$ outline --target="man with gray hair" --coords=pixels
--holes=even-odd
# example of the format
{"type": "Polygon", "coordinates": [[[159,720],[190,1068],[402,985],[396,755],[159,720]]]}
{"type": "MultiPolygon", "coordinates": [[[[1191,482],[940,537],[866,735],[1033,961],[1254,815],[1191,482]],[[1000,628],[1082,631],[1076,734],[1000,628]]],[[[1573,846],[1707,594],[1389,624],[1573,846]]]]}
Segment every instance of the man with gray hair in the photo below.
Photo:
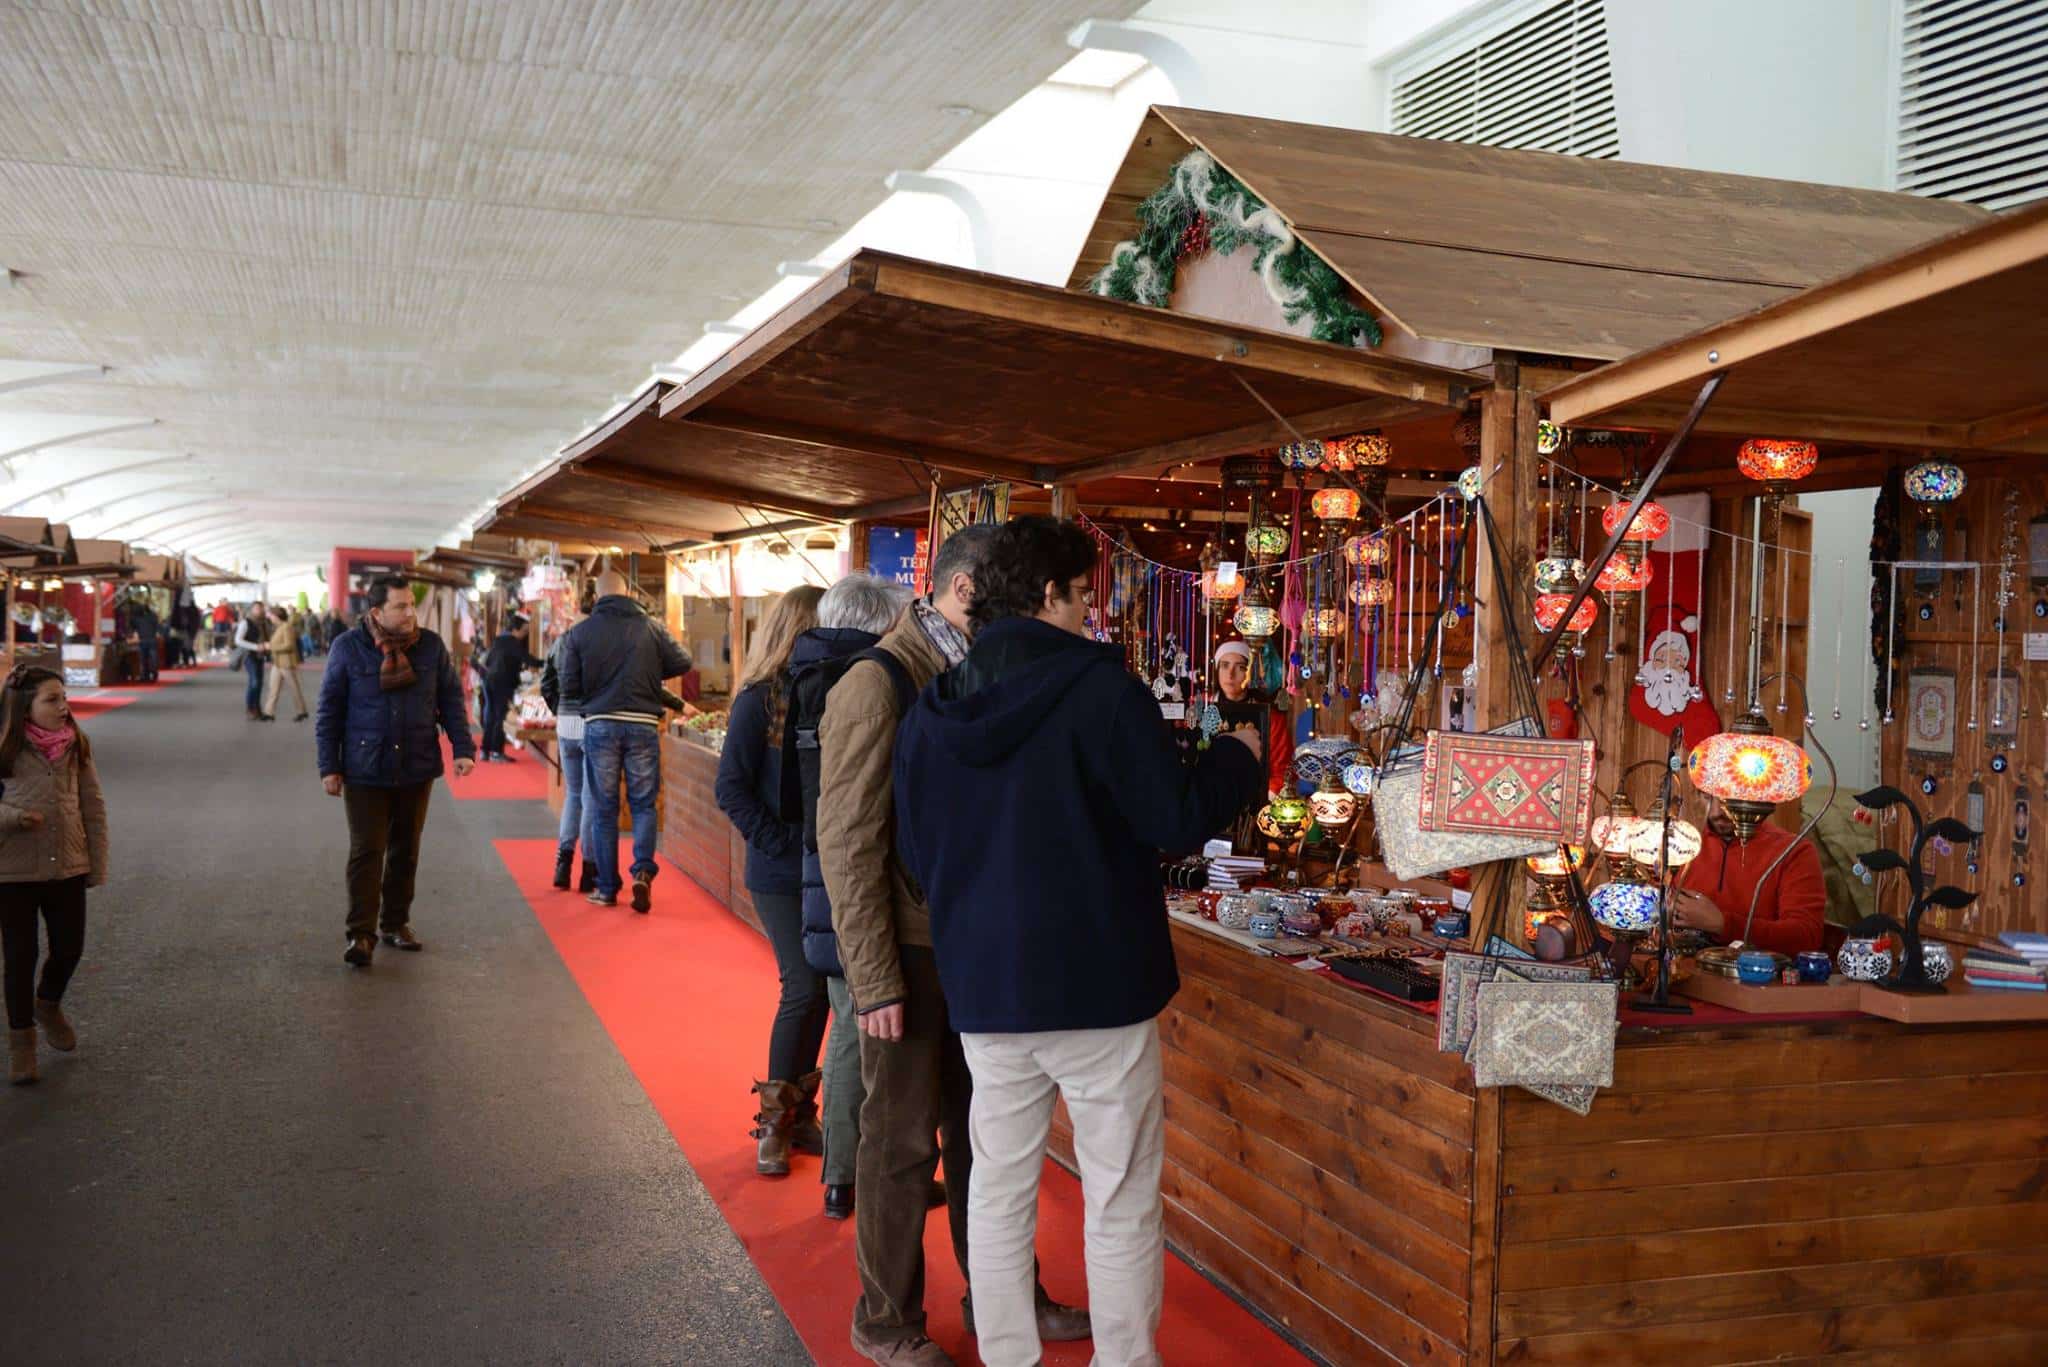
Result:
{"type": "MultiPolygon", "coordinates": [[[[857,1170],[856,1249],[862,1291],[854,1311],[851,1346],[875,1363],[949,1367],[953,1359],[926,1334],[923,1232],[934,1167],[943,1158],[950,1230],[962,1276],[967,1276],[968,1116],[972,1087],[959,1036],[952,1030],[934,958],[929,911],[896,857],[892,769],[897,725],[911,696],[966,657],[974,582],[995,527],[977,525],[955,532],[931,560],[930,596],[916,600],[877,645],[900,669],[867,657],[853,662],[826,698],[818,735],[820,776],[816,812],[818,854],[847,995],[857,1011],[864,1088],[857,1170]]],[[[1088,1313],[1052,1302],[1040,1288],[1037,1326],[1047,1342],[1087,1338],[1088,1313]]],[[[973,1330],[971,1289],[962,1309],[969,1333],[973,1330]]]]}

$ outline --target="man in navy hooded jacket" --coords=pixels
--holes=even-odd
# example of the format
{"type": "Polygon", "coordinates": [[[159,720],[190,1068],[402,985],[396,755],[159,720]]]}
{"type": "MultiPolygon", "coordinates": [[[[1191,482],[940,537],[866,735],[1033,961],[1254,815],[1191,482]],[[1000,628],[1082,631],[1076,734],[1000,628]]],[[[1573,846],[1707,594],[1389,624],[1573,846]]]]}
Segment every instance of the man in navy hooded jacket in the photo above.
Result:
{"type": "Polygon", "coordinates": [[[903,722],[896,745],[894,779],[899,852],[927,896],[940,980],[974,1080],[970,1127],[975,1171],[967,1221],[980,1355],[992,1367],[1024,1367],[1040,1360],[1033,1308],[1036,1189],[1056,1093],[1066,1097],[1089,1211],[1088,1270],[1096,1362],[1108,1367],[1153,1365],[1164,1270],[1159,1182],[1163,1158],[1162,1082],[1156,1017],[1179,988],[1164,902],[1160,854],[1190,852],[1265,792],[1257,735],[1237,732],[1219,739],[1192,768],[1183,763],[1152,693],[1125,670],[1122,651],[1085,635],[1096,544],[1078,526],[1030,516],[997,529],[971,609],[980,630],[965,661],[929,686],[903,722]]]}

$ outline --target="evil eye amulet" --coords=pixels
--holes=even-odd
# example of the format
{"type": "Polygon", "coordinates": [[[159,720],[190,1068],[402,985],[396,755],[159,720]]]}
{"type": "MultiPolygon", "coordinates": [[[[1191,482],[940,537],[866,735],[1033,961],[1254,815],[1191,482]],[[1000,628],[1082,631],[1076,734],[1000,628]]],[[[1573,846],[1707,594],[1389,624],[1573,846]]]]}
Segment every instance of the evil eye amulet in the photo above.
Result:
{"type": "Polygon", "coordinates": [[[2008,770],[2008,760],[2004,754],[2000,753],[1993,756],[1989,764],[1993,772],[2001,774],[2008,770]]]}
{"type": "Polygon", "coordinates": [[[1919,620],[1924,622],[1931,621],[1934,615],[1934,609],[1932,604],[1924,604],[1919,607],[1918,614],[1919,620]]]}
{"type": "Polygon", "coordinates": [[[2048,600],[2037,600],[2033,606],[2034,615],[2038,618],[2048,618],[2048,600]]]}
{"type": "Polygon", "coordinates": [[[2023,872],[2017,872],[2012,875],[2012,882],[2014,887],[2018,888],[2022,888],[2026,885],[2027,879],[2027,875],[2023,872]]]}
{"type": "Polygon", "coordinates": [[[1935,793],[1937,788],[1937,781],[1931,776],[1922,779],[1920,785],[1921,791],[1926,795],[1931,795],[1935,793]]]}

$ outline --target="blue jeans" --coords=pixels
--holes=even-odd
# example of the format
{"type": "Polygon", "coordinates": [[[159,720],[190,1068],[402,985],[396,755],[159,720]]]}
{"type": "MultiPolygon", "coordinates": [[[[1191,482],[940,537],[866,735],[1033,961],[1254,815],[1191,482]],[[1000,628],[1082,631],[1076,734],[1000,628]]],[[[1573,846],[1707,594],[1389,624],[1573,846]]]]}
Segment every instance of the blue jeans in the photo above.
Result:
{"type": "Polygon", "coordinates": [[[264,656],[252,651],[244,655],[243,666],[247,676],[246,699],[247,710],[255,712],[260,710],[264,665],[264,656]]]}
{"type": "Polygon", "coordinates": [[[623,887],[618,866],[618,816],[622,778],[633,823],[633,862],[630,869],[635,880],[652,880],[656,873],[657,804],[660,788],[660,746],[657,726],[606,719],[588,720],[582,746],[585,768],[585,802],[591,809],[591,836],[596,848],[598,894],[615,897],[623,887]]]}
{"type": "Polygon", "coordinates": [[[558,849],[573,851],[580,838],[586,862],[594,860],[595,841],[590,833],[588,815],[583,798],[585,774],[582,740],[564,738],[559,741],[559,757],[565,788],[565,797],[558,830],[558,849]]]}

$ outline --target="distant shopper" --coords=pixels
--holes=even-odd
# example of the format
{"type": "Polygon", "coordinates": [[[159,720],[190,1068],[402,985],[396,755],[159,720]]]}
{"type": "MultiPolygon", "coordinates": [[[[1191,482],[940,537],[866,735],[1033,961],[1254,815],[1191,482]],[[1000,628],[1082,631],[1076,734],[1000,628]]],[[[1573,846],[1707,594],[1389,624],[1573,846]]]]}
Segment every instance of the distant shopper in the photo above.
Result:
{"type": "Polygon", "coordinates": [[[211,653],[220,654],[228,651],[236,620],[236,614],[231,604],[225,599],[216,602],[209,615],[211,630],[211,653]]]}
{"type": "Polygon", "coordinates": [[[436,730],[445,731],[453,751],[455,776],[465,777],[474,765],[474,745],[452,656],[436,633],[419,628],[410,583],[400,575],[375,578],[360,625],[337,639],[324,671],[316,724],[318,766],[326,793],[344,798],[351,839],[348,866],[347,963],[360,968],[371,965],[380,926],[385,944],[411,952],[423,948],[409,924],[421,836],[434,781],[444,773],[436,730]]]}
{"type": "Polygon", "coordinates": [[[245,699],[249,720],[275,720],[265,716],[262,706],[262,692],[266,659],[269,650],[270,628],[264,604],[254,603],[237,625],[231,664],[244,670],[247,676],[245,699]]]}
{"type": "MultiPolygon", "coordinates": [[[[898,621],[910,597],[908,589],[869,574],[855,572],[838,580],[819,604],[818,626],[797,640],[790,662],[790,715],[783,760],[785,775],[793,773],[802,833],[802,954],[810,969],[821,976],[832,1010],[823,1071],[825,1155],[824,1215],[842,1220],[855,1215],[861,1111],[867,1094],[861,1074],[861,1037],[838,949],[819,845],[819,800],[824,786],[819,731],[832,690],[858,660],[870,659],[895,673],[901,672],[894,656],[879,651],[880,638],[898,621]]],[[[913,692],[906,673],[902,686],[906,697],[913,692]]],[[[788,807],[790,790],[786,782],[783,801],[788,807]]]]}
{"type": "MultiPolygon", "coordinates": [[[[788,1176],[791,1150],[819,1154],[827,1148],[815,1103],[821,1080],[818,1063],[828,1006],[824,983],[804,960],[802,936],[801,826],[782,815],[783,735],[789,714],[786,671],[795,642],[813,626],[823,589],[805,584],[782,594],[768,611],[747,655],[747,671],[732,701],[714,789],[716,803],[747,843],[744,882],[775,955],[781,994],[769,1037],[765,1080],[754,1083],[761,1102],[756,1120],[756,1171],[763,1176],[788,1176]]],[[[850,1157],[843,1180],[852,1183],[850,1157]]]]}
{"type": "Polygon", "coordinates": [[[527,644],[527,620],[515,613],[508,616],[504,628],[494,640],[486,656],[483,670],[484,704],[482,758],[488,762],[512,762],[512,757],[506,753],[506,719],[519,686],[522,671],[540,668],[544,662],[532,654],[527,644]]]}
{"type": "Polygon", "coordinates": [[[1152,1367],[1163,1285],[1162,1169],[1164,1150],[1159,1014],[1179,987],[1163,895],[1160,856],[1191,851],[1265,791],[1258,731],[1234,732],[1186,766],[1150,690],[1125,669],[1123,648],[1090,640],[1085,619],[1100,552],[1079,526],[1032,515],[997,528],[976,580],[974,644],[964,663],[923,692],[897,736],[894,783],[897,842],[910,876],[928,897],[938,976],[973,1079],[973,1186],[968,1210],[970,1269],[981,1358],[990,1367],[1027,1367],[1040,1361],[1040,1330],[1034,1323],[1034,1250],[1039,1184],[1055,1098],[1064,1096],[1072,1122],[1087,1211],[1086,1252],[1096,1363],[1106,1367],[1152,1367]]]}
{"type": "Polygon", "coordinates": [[[4,997],[8,1020],[10,1082],[21,1085],[37,1080],[38,1025],[51,1048],[68,1052],[76,1047],[76,1036],[59,1003],[83,953],[87,889],[104,883],[108,866],[108,821],[89,744],[70,715],[62,676],[44,667],[20,666],[7,678],[0,716],[0,870],[0,944],[4,944],[4,997]],[[39,915],[47,928],[49,951],[39,982],[36,978],[39,915]]]}
{"type": "Polygon", "coordinates": [[[288,681],[296,702],[295,722],[304,722],[309,714],[299,674],[299,637],[291,614],[280,604],[271,608],[273,626],[268,642],[268,667],[261,709],[265,720],[276,721],[278,703],[288,681]]]}
{"type": "Polygon", "coordinates": [[[562,698],[584,718],[585,802],[594,804],[593,835],[597,847],[598,883],[588,900],[597,905],[615,906],[622,883],[618,867],[618,815],[622,782],[631,813],[633,830],[632,905],[637,913],[650,911],[660,787],[659,729],[666,709],[663,683],[690,670],[690,658],[629,594],[624,577],[609,568],[597,577],[597,598],[590,615],[567,633],[559,663],[562,698]]]}
{"type": "Polygon", "coordinates": [[[556,717],[557,760],[564,787],[564,802],[558,825],[558,850],[553,885],[557,890],[569,890],[575,855],[580,842],[583,854],[582,872],[577,889],[586,894],[596,890],[596,868],[589,809],[583,801],[584,764],[582,747],[584,720],[560,695],[559,661],[566,633],[554,643],[542,668],[540,687],[543,700],[556,717]]]}
{"type": "Polygon", "coordinates": [[[157,615],[145,600],[137,599],[133,605],[128,616],[129,629],[135,634],[139,655],[139,681],[146,683],[158,682],[160,664],[159,655],[161,623],[157,615]]]}

